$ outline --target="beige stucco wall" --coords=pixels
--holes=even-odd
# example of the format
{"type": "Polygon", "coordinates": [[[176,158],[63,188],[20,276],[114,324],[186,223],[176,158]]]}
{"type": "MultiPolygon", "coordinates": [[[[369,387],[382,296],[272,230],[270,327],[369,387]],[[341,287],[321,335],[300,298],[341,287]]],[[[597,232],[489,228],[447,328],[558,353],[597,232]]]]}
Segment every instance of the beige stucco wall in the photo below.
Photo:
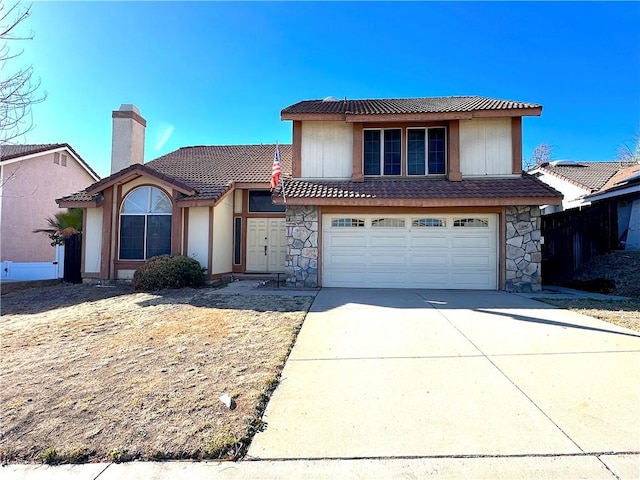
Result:
{"type": "Polygon", "coordinates": [[[463,176],[512,175],[512,151],[511,118],[480,118],[478,119],[460,121],[460,166],[463,176]]]}
{"type": "Polygon", "coordinates": [[[344,122],[322,121],[303,121],[302,126],[301,165],[301,178],[325,178],[350,179],[353,171],[353,125],[344,122]]]}
{"type": "Polygon", "coordinates": [[[50,244],[50,240],[45,233],[32,233],[34,229],[47,228],[46,218],[65,210],[58,208],[55,199],[80,191],[96,180],[67,152],[61,152],[67,155],[67,165],[54,164],[54,154],[50,153],[2,166],[2,199],[0,215],[0,260],[18,262],[42,262],[55,261],[55,249],[50,244]]]}
{"type": "Polygon", "coordinates": [[[89,273],[100,273],[102,245],[102,229],[103,207],[96,208],[87,208],[84,221],[84,235],[85,249],[84,272],[89,273]]]}
{"type": "Polygon", "coordinates": [[[222,199],[214,209],[213,252],[212,274],[229,273],[232,269],[233,243],[233,204],[231,195],[228,195],[222,199]]]}
{"type": "Polygon", "coordinates": [[[196,259],[203,268],[208,268],[209,250],[209,207],[193,207],[189,209],[188,226],[188,232],[187,255],[196,259]]]}

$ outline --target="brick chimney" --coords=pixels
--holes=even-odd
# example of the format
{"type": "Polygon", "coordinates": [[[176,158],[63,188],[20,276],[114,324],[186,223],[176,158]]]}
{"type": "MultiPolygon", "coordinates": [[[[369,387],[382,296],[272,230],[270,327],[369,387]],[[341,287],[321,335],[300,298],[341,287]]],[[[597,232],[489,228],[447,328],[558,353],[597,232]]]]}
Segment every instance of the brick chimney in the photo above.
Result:
{"type": "Polygon", "coordinates": [[[138,109],[134,104],[122,104],[118,110],[112,112],[112,143],[111,172],[112,174],[121,170],[134,164],[142,164],[144,161],[144,144],[146,120],[142,118],[138,109]]]}

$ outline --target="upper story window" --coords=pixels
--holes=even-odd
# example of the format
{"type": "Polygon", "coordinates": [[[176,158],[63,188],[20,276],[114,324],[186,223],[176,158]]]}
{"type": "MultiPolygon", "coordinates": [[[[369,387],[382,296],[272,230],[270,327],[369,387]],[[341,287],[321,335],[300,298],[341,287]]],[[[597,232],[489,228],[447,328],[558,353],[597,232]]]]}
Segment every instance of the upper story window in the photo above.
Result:
{"type": "Polygon", "coordinates": [[[445,128],[439,127],[437,128],[407,128],[407,175],[445,174],[446,142],[445,128]]]}
{"type": "Polygon", "coordinates": [[[364,131],[364,175],[401,175],[401,129],[368,129],[364,131]]]}
{"type": "Polygon", "coordinates": [[[446,127],[410,127],[405,129],[406,137],[403,142],[402,128],[377,129],[363,129],[363,164],[364,175],[373,175],[398,176],[403,174],[410,175],[429,175],[446,173],[446,127]],[[406,149],[406,153],[403,157],[402,148],[406,149]],[[407,165],[402,165],[404,157],[407,165]]]}
{"type": "Polygon", "coordinates": [[[120,212],[120,241],[119,258],[131,260],[145,260],[155,256],[171,253],[171,227],[172,203],[169,197],[157,187],[144,186],[135,189],[128,193],[122,205],[120,212]]]}

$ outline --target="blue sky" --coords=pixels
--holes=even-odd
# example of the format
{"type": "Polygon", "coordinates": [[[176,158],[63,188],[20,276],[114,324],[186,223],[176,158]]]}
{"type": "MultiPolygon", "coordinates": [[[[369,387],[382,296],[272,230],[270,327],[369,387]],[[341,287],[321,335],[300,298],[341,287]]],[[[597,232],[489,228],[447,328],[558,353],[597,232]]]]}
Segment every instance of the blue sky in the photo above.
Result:
{"type": "Polygon", "coordinates": [[[543,104],[542,117],[525,118],[523,152],[527,158],[537,144],[544,142],[554,146],[554,158],[582,160],[614,160],[618,147],[640,131],[640,3],[556,2],[515,3],[507,2],[372,2],[268,2],[246,3],[204,2],[34,2],[31,17],[20,26],[35,33],[35,39],[15,46],[26,50],[14,64],[32,64],[49,98],[32,108],[36,127],[21,140],[28,143],[69,142],[103,177],[109,173],[111,141],[111,112],[122,103],[136,103],[147,122],[145,157],[147,161],[186,145],[291,142],[291,123],[279,121],[280,110],[298,101],[325,97],[372,98],[478,95],[543,104]]]}

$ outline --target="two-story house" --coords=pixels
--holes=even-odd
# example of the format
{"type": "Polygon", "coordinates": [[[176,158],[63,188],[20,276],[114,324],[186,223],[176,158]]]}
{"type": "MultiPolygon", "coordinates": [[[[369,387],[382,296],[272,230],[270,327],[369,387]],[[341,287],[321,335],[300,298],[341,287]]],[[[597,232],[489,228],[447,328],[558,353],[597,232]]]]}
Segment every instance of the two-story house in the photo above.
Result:
{"type": "Polygon", "coordinates": [[[284,181],[273,202],[286,206],[288,279],[293,285],[336,287],[388,287],[407,288],[539,290],[541,283],[541,226],[539,205],[559,205],[562,194],[522,171],[522,116],[540,116],[541,105],[479,97],[348,100],[328,99],[303,101],[283,109],[281,119],[293,121],[292,178],[284,181]]]}
{"type": "Polygon", "coordinates": [[[113,113],[112,175],[82,191],[59,200],[59,206],[86,208],[83,244],[83,277],[105,280],[131,278],[137,268],[154,255],[168,253],[195,256],[212,280],[231,273],[287,271],[289,285],[303,287],[319,286],[536,290],[540,288],[540,205],[561,203],[561,194],[522,171],[522,116],[540,115],[542,106],[477,97],[449,97],[393,100],[317,100],[300,102],[282,110],[282,120],[293,120],[293,145],[279,145],[283,180],[272,196],[269,185],[276,145],[197,146],[183,148],[143,165],[144,120],[133,105],[125,105],[113,113]]]}

